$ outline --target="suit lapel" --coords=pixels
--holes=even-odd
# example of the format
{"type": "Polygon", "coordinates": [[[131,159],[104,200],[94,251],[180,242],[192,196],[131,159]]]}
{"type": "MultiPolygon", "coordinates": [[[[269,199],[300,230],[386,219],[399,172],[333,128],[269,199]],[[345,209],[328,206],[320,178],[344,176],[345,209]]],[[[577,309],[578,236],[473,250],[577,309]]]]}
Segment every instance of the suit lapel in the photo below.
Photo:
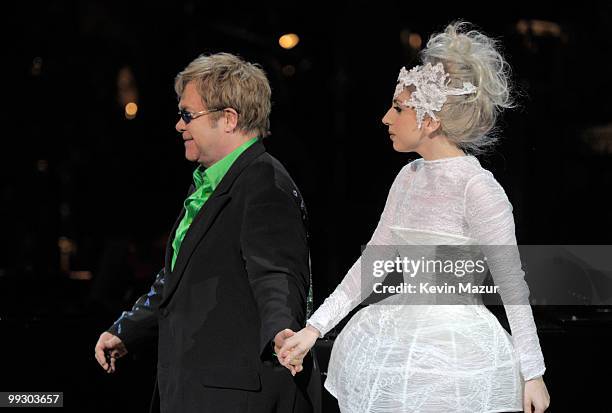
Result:
{"type": "MultiPolygon", "coordinates": [[[[160,305],[164,305],[169,301],[179,284],[190,258],[199,242],[206,234],[218,215],[229,201],[231,197],[228,193],[237,177],[251,162],[265,151],[263,144],[259,141],[251,146],[240,155],[232,165],[223,178],[213,193],[200,210],[189,227],[181,244],[174,268],[169,274],[164,290],[164,296],[160,305]]],[[[173,251],[172,242],[176,229],[184,214],[184,209],[177,220],[168,241],[166,252],[166,268],[170,268],[173,251]]]]}

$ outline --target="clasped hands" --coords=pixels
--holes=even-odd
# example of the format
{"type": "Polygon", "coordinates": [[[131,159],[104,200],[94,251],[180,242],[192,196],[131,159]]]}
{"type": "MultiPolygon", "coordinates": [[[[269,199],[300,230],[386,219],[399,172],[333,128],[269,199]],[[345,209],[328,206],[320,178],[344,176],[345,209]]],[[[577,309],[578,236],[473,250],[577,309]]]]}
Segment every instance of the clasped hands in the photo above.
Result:
{"type": "Polygon", "coordinates": [[[310,325],[297,332],[290,329],[286,329],[279,332],[274,339],[274,349],[280,364],[288,368],[293,376],[303,370],[303,360],[315,343],[320,334],[318,330],[310,325]]]}

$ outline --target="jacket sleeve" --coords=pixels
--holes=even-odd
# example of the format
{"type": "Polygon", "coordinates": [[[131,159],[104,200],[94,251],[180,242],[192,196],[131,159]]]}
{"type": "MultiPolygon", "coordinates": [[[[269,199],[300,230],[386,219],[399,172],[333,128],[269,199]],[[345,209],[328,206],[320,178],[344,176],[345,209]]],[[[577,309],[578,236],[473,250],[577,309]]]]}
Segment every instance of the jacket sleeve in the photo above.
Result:
{"type": "Polygon", "coordinates": [[[158,274],[149,292],[141,296],[135,303],[130,311],[124,311],[121,315],[107,331],[120,338],[128,349],[143,342],[152,338],[156,337],[158,329],[158,308],[161,301],[163,289],[165,281],[165,270],[161,269],[158,274]]]}
{"type": "Polygon", "coordinates": [[[270,343],[278,332],[287,328],[297,331],[304,326],[306,313],[306,299],[310,275],[308,242],[305,220],[305,210],[300,208],[301,200],[299,192],[289,184],[284,189],[276,182],[274,168],[269,168],[260,172],[246,201],[240,243],[248,277],[258,309],[261,322],[260,347],[260,356],[270,349],[270,343]]]}

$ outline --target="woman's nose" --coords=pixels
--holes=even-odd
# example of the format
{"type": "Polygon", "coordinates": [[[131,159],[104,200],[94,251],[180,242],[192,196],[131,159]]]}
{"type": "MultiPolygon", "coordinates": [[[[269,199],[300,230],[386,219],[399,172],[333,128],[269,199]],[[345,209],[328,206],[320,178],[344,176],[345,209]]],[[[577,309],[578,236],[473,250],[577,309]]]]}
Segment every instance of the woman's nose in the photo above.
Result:
{"type": "Polygon", "coordinates": [[[390,125],[389,118],[389,111],[387,111],[381,120],[384,125],[388,126],[390,125]]]}

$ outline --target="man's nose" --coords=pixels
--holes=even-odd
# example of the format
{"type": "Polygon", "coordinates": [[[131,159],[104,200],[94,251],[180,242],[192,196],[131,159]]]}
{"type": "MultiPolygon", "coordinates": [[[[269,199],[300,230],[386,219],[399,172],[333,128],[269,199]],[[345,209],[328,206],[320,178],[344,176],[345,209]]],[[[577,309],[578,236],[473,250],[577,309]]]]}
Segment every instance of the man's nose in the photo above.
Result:
{"type": "Polygon", "coordinates": [[[181,133],[185,130],[185,126],[186,126],[182,118],[181,119],[180,117],[175,126],[175,129],[180,133],[181,133]]]}

